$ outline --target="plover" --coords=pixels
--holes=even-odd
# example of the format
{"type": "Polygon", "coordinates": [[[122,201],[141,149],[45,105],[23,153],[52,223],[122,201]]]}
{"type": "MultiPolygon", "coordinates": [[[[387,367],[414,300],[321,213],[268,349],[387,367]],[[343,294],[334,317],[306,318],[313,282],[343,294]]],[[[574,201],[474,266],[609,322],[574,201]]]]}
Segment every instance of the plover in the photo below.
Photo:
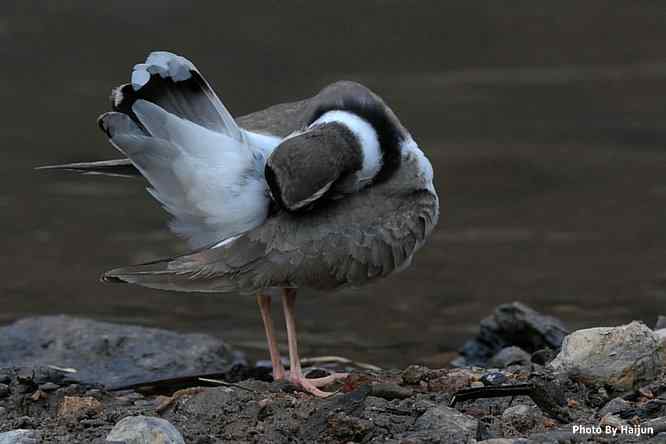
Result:
{"type": "Polygon", "coordinates": [[[344,81],[332,83],[308,99],[278,105],[234,119],[196,67],[187,59],[168,52],[154,52],[132,70],[131,82],[114,89],[111,95],[112,111],[101,115],[97,123],[125,159],[47,166],[88,173],[143,177],[148,183],[148,191],[173,218],[169,229],[187,240],[194,251],[181,256],[104,272],[103,281],[130,283],[152,288],[190,292],[255,293],[264,324],[275,379],[287,379],[316,396],[330,395],[319,389],[345,375],[337,374],[313,380],[303,376],[298,353],[294,309],[296,290],[303,287],[331,290],[347,286],[361,286],[407,267],[438,221],[439,206],[431,164],[391,109],[375,93],[359,83],[344,81]],[[288,373],[283,369],[270,315],[271,295],[281,294],[287,330],[290,365],[288,373]]]}

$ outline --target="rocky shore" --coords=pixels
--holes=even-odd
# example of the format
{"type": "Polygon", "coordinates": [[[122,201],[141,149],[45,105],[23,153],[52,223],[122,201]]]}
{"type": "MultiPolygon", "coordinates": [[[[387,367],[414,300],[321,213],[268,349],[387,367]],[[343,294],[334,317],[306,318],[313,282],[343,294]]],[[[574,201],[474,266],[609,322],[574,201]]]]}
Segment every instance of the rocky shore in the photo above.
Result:
{"type": "Polygon", "coordinates": [[[597,328],[568,332],[563,323],[518,303],[501,305],[480,324],[479,334],[467,342],[449,368],[432,369],[416,365],[400,370],[382,370],[340,361],[320,361],[311,371],[313,376],[344,368],[352,373],[337,389],[339,393],[327,399],[315,399],[287,383],[271,381],[270,369],[249,364],[220,339],[204,335],[192,335],[57,316],[23,319],[0,329],[0,444],[55,442],[60,443],[396,443],[540,443],[635,442],[666,443],[666,377],[663,321],[652,329],[637,321],[623,326],[597,328]]]}

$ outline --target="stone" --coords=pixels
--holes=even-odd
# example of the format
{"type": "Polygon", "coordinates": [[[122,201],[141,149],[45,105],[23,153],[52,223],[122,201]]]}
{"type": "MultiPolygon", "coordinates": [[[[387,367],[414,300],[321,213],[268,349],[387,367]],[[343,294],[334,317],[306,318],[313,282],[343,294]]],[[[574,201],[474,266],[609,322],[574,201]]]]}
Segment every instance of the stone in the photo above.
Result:
{"type": "Polygon", "coordinates": [[[87,397],[65,396],[59,405],[57,413],[60,416],[70,416],[76,418],[95,416],[103,411],[103,406],[101,402],[91,397],[87,397]]]}
{"type": "Polygon", "coordinates": [[[127,444],[185,444],[184,439],[180,432],[169,422],[162,418],[142,416],[129,416],[124,418],[116,424],[106,438],[107,442],[113,443],[115,442],[127,444]]]}
{"type": "Polygon", "coordinates": [[[508,380],[507,376],[500,372],[491,372],[483,375],[480,381],[486,386],[494,386],[501,385],[507,382],[508,380]]]}
{"type": "Polygon", "coordinates": [[[517,346],[511,346],[502,349],[489,360],[488,365],[493,368],[505,368],[514,365],[528,365],[531,361],[531,355],[517,346]]]}
{"type": "Polygon", "coordinates": [[[5,384],[1,383],[0,384],[0,399],[4,398],[8,396],[10,392],[9,386],[5,384]]]}
{"type": "Polygon", "coordinates": [[[619,430],[621,427],[629,425],[628,422],[616,415],[611,414],[607,414],[603,416],[599,422],[599,426],[603,429],[610,427],[619,430]]]}
{"type": "Polygon", "coordinates": [[[418,365],[409,365],[406,369],[402,371],[401,375],[402,379],[405,384],[417,384],[431,371],[426,367],[418,365]]]}
{"type": "Polygon", "coordinates": [[[435,406],[425,411],[415,422],[413,426],[413,431],[405,433],[401,436],[402,440],[412,440],[437,443],[463,443],[472,442],[476,437],[478,426],[477,420],[454,409],[444,406],[435,406]]]}
{"type": "Polygon", "coordinates": [[[428,375],[428,387],[430,391],[443,392],[451,393],[468,387],[476,379],[476,375],[471,371],[467,369],[443,369],[439,370],[433,371],[428,375]]]}
{"type": "Polygon", "coordinates": [[[600,418],[608,414],[615,414],[627,409],[631,408],[631,403],[619,397],[618,397],[611,400],[604,405],[597,413],[600,418]]]}
{"type": "Polygon", "coordinates": [[[41,434],[39,431],[30,429],[16,429],[18,430],[7,431],[9,432],[0,433],[0,444],[36,444],[41,442],[41,434]]]}
{"type": "Polygon", "coordinates": [[[529,432],[543,431],[543,427],[544,417],[539,408],[535,406],[531,406],[524,404],[520,404],[507,408],[502,415],[502,429],[504,436],[526,436],[529,432]]]}
{"type": "Polygon", "coordinates": [[[661,329],[666,329],[666,316],[662,315],[659,315],[656,322],[654,329],[655,331],[661,329]]]}
{"type": "Polygon", "coordinates": [[[57,390],[57,389],[61,387],[59,385],[52,382],[49,382],[39,385],[39,389],[45,392],[49,392],[57,390]]]}
{"type": "Polygon", "coordinates": [[[485,440],[481,441],[478,441],[477,444],[528,444],[529,440],[522,438],[494,438],[485,440]]]}
{"type": "Polygon", "coordinates": [[[453,361],[452,366],[465,367],[476,366],[487,367],[489,359],[502,349],[511,346],[517,346],[531,354],[542,349],[559,349],[562,342],[568,331],[561,321],[553,317],[544,315],[519,302],[504,304],[497,307],[492,315],[482,320],[480,324],[480,330],[477,337],[465,343],[460,353],[461,357],[453,361]]]}
{"type": "Polygon", "coordinates": [[[19,380],[22,384],[37,385],[49,382],[58,384],[65,377],[76,382],[109,386],[116,386],[189,374],[223,372],[229,369],[236,356],[221,339],[202,334],[183,334],[159,329],[109,323],[66,316],[44,316],[21,319],[12,324],[0,328],[0,367],[27,367],[26,371],[19,373],[19,380]],[[76,372],[70,373],[54,370],[49,365],[64,368],[72,368],[76,372]]]}
{"type": "Polygon", "coordinates": [[[558,355],[549,365],[554,371],[564,373],[572,379],[587,384],[605,385],[617,391],[625,391],[637,388],[642,384],[653,380],[664,363],[661,342],[658,336],[642,323],[635,321],[629,324],[617,327],[603,327],[579,330],[566,337],[562,345],[562,349],[558,355]]]}

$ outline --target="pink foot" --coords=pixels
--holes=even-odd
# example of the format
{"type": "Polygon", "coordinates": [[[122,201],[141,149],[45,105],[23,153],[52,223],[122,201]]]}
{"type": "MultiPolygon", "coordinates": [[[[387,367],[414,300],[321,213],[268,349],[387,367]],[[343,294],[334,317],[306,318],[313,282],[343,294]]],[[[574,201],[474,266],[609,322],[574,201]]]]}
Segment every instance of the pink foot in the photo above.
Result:
{"type": "Polygon", "coordinates": [[[310,380],[302,376],[295,376],[289,375],[289,381],[296,386],[309,393],[317,397],[322,398],[326,398],[331,396],[335,393],[331,392],[326,392],[321,390],[310,380]]]}

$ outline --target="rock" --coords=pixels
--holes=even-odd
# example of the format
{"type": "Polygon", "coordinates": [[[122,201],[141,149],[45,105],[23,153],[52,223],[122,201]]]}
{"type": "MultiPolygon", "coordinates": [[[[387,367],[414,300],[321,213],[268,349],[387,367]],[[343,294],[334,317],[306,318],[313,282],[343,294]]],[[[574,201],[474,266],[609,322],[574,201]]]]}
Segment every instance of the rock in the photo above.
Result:
{"type": "Polygon", "coordinates": [[[656,334],[642,323],[635,321],[624,326],[595,328],[579,330],[566,337],[563,343],[561,352],[549,365],[553,370],[567,374],[572,379],[589,384],[606,385],[618,391],[624,391],[636,388],[642,383],[652,381],[664,363],[661,342],[656,334]]]}
{"type": "Polygon", "coordinates": [[[409,365],[406,369],[402,371],[401,376],[405,384],[417,384],[431,371],[426,367],[418,365],[409,365]]]}
{"type": "Polygon", "coordinates": [[[666,329],[666,316],[660,315],[659,315],[656,322],[655,326],[653,330],[666,329]]]}
{"type": "Polygon", "coordinates": [[[452,408],[441,406],[437,406],[429,409],[415,421],[412,432],[408,432],[401,437],[403,440],[412,440],[436,443],[465,443],[472,442],[476,437],[478,426],[477,420],[452,408]]]}
{"type": "Polygon", "coordinates": [[[519,404],[508,408],[502,413],[502,429],[504,436],[526,435],[530,432],[539,431],[543,431],[543,426],[544,418],[539,408],[523,404],[519,404]]]}
{"type": "Polygon", "coordinates": [[[411,389],[394,384],[382,383],[378,383],[376,384],[372,384],[371,387],[370,395],[388,400],[399,399],[404,399],[412,396],[413,392],[411,389]]]}
{"type": "Polygon", "coordinates": [[[184,444],[185,442],[179,431],[170,423],[166,420],[161,418],[142,416],[128,416],[117,423],[106,438],[107,442],[117,442],[127,444],[184,444]]]}
{"type": "Polygon", "coordinates": [[[659,338],[663,345],[666,345],[666,328],[661,328],[663,329],[654,330],[654,332],[659,338]]]}
{"type": "Polygon", "coordinates": [[[76,373],[67,374],[53,369],[40,370],[35,374],[28,373],[20,375],[22,383],[40,384],[48,382],[59,383],[57,379],[65,376],[78,382],[102,384],[107,386],[133,384],[137,382],[198,373],[221,372],[228,369],[234,358],[232,351],[222,340],[203,334],[182,334],[158,329],[116,324],[63,316],[43,316],[23,319],[0,329],[0,367],[29,367],[31,372],[34,367],[53,365],[60,367],[78,369],[76,373]]]}
{"type": "Polygon", "coordinates": [[[507,376],[500,372],[491,372],[483,375],[480,381],[486,386],[492,386],[501,385],[507,382],[508,380],[507,376]]]}
{"type": "Polygon", "coordinates": [[[559,349],[563,339],[568,331],[561,321],[555,318],[541,314],[521,303],[516,302],[509,304],[504,304],[497,307],[492,315],[481,321],[479,335],[474,339],[466,342],[461,351],[461,357],[452,362],[453,366],[463,367],[476,366],[487,367],[489,359],[502,349],[511,346],[516,346],[530,353],[546,348],[559,349]]]}
{"type": "Polygon", "coordinates": [[[531,361],[531,355],[520,348],[515,346],[511,346],[502,349],[489,360],[488,365],[493,368],[504,368],[513,365],[528,365],[531,361]]]}
{"type": "Polygon", "coordinates": [[[8,385],[1,383],[0,384],[0,399],[4,398],[8,396],[10,392],[9,387],[8,385]]]}
{"type": "Polygon", "coordinates": [[[433,371],[428,376],[428,388],[430,391],[443,392],[454,392],[470,386],[471,383],[476,379],[476,375],[469,369],[442,369],[433,371]]]}
{"type": "Polygon", "coordinates": [[[618,397],[611,400],[602,407],[597,413],[600,418],[608,414],[614,414],[622,411],[631,408],[631,403],[630,403],[623,399],[618,397]]]}
{"type": "Polygon", "coordinates": [[[486,440],[480,441],[478,441],[477,444],[528,444],[528,440],[523,438],[495,438],[486,440]]]}
{"type": "Polygon", "coordinates": [[[48,383],[41,384],[39,387],[39,389],[45,392],[49,392],[57,390],[57,389],[61,387],[57,384],[50,382],[46,382],[48,383]]]}
{"type": "Polygon", "coordinates": [[[611,414],[604,415],[599,422],[599,426],[606,431],[607,426],[615,429],[619,429],[624,426],[625,427],[629,425],[627,421],[624,420],[618,416],[611,414]]]}
{"type": "Polygon", "coordinates": [[[9,432],[0,433],[0,444],[36,444],[41,442],[41,436],[40,432],[36,430],[26,429],[16,429],[18,430],[7,431],[9,432]]]}
{"type": "Polygon", "coordinates": [[[65,396],[59,406],[57,413],[60,416],[70,416],[76,418],[89,417],[97,415],[103,411],[103,405],[97,400],[91,397],[87,397],[65,396]]]}
{"type": "MultiPolygon", "coordinates": [[[[590,441],[580,439],[580,435],[576,435],[571,430],[552,430],[547,432],[531,434],[528,441],[529,444],[571,444],[584,442],[588,442],[590,441]]],[[[570,429],[571,426],[567,427],[570,429]]]]}

